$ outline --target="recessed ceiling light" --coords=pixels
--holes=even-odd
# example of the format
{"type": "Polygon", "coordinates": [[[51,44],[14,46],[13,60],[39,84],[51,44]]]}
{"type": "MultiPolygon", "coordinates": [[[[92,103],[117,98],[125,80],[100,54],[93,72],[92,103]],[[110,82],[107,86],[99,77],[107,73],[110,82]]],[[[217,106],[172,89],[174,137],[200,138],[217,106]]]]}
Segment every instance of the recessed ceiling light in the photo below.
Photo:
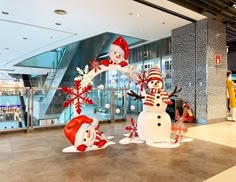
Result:
{"type": "Polygon", "coordinates": [[[130,11],[129,15],[133,15],[132,11],[131,13],[130,11]]]}
{"type": "Polygon", "coordinates": [[[139,29],[140,32],[144,31],[142,30],[144,29],[139,29]]]}
{"type": "Polygon", "coordinates": [[[8,12],[4,11],[2,11],[2,14],[6,15],[10,14],[8,12]]]}
{"type": "Polygon", "coordinates": [[[136,17],[139,17],[141,15],[138,13],[137,12],[136,17]]]}
{"type": "Polygon", "coordinates": [[[56,25],[60,26],[62,24],[60,23],[56,23],[56,25]]]}
{"type": "Polygon", "coordinates": [[[51,39],[53,39],[52,35],[50,38],[51,39]]]}
{"type": "Polygon", "coordinates": [[[236,4],[233,4],[232,7],[235,8],[236,8],[236,4]]]}
{"type": "Polygon", "coordinates": [[[9,50],[9,48],[5,48],[5,50],[9,50]]]}
{"type": "Polygon", "coordinates": [[[27,40],[29,38],[23,37],[24,40],[27,40]]]}
{"type": "Polygon", "coordinates": [[[54,14],[55,13],[59,15],[66,15],[68,13],[66,11],[61,9],[56,9],[58,10],[54,10],[54,14]]]}

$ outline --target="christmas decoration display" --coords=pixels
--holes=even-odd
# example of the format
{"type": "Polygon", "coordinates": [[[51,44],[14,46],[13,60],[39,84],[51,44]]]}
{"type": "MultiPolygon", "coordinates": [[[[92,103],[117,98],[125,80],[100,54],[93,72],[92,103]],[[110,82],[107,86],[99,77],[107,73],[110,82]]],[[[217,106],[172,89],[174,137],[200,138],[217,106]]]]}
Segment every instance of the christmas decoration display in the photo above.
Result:
{"type": "Polygon", "coordinates": [[[110,104],[105,104],[105,108],[108,109],[110,108],[110,104]]]}
{"type": "Polygon", "coordinates": [[[130,120],[131,121],[131,125],[126,127],[125,129],[129,131],[130,131],[129,138],[136,137],[138,137],[137,129],[137,125],[132,117],[130,120]]]}
{"type": "Polygon", "coordinates": [[[180,146],[178,142],[173,142],[171,138],[170,139],[171,133],[171,119],[169,115],[165,111],[168,104],[172,104],[172,101],[170,99],[171,96],[176,96],[175,94],[181,91],[181,89],[177,90],[177,86],[171,94],[169,94],[164,90],[163,85],[164,85],[161,72],[159,66],[153,66],[149,71],[147,75],[143,72],[144,73],[138,75],[138,80],[136,83],[140,86],[141,96],[131,91],[128,94],[135,97],[137,99],[144,99],[143,104],[143,111],[139,114],[138,118],[137,127],[138,134],[140,139],[144,141],[149,145],[154,147],[167,148],[172,148],[180,146]],[[147,94],[145,88],[148,88],[147,94]]]}
{"type": "Polygon", "coordinates": [[[101,132],[99,131],[99,127],[98,122],[96,118],[92,119],[84,115],[81,115],[74,118],[68,123],[64,129],[64,133],[73,146],[63,149],[63,152],[82,152],[101,149],[104,148],[109,145],[114,144],[113,142],[109,141],[108,140],[106,136],[101,132]]]}
{"type": "Polygon", "coordinates": [[[68,107],[70,104],[75,104],[75,107],[78,114],[82,113],[81,112],[82,102],[85,102],[87,104],[93,104],[93,101],[87,97],[86,98],[86,94],[92,89],[92,86],[87,86],[83,88],[81,88],[81,81],[79,80],[75,80],[74,83],[75,90],[74,88],[69,88],[64,86],[62,87],[62,91],[73,97],[70,97],[65,103],[64,101],[63,107],[68,107]],[[78,101],[76,102],[74,103],[74,101],[78,101]]]}
{"type": "MultiPolygon", "coordinates": [[[[171,127],[171,120],[169,115],[165,112],[167,105],[172,104],[170,97],[175,96],[176,93],[181,92],[176,87],[170,95],[165,91],[163,86],[164,84],[159,66],[155,66],[150,69],[148,73],[144,72],[140,73],[136,73],[137,67],[129,65],[128,61],[129,51],[127,42],[122,37],[118,37],[111,45],[109,51],[109,59],[98,61],[96,58],[90,62],[89,72],[87,65],[84,70],[77,68],[79,76],[74,79],[74,88],[62,87],[62,90],[69,95],[63,106],[66,107],[74,103],[76,113],[74,118],[65,126],[64,133],[73,146],[63,149],[63,152],[85,152],[93,150],[103,149],[114,143],[107,138],[103,133],[99,131],[99,126],[96,118],[92,119],[84,115],[80,115],[82,108],[82,104],[93,104],[93,100],[86,96],[92,89],[92,79],[101,73],[110,70],[116,70],[121,71],[129,76],[139,87],[141,94],[139,95],[131,90],[128,94],[136,99],[143,99],[143,110],[138,117],[137,124],[132,117],[131,120],[131,125],[126,127],[126,130],[130,132],[129,134],[125,134],[126,137],[118,142],[122,144],[137,143],[142,143],[146,142],[147,145],[163,148],[173,148],[179,146],[180,137],[183,137],[181,132],[185,131],[181,125],[171,127]],[[170,136],[171,134],[171,128],[175,132],[177,137],[175,141],[171,140],[170,136]]],[[[120,114],[121,112],[121,108],[115,108],[115,113],[120,114]]],[[[106,103],[105,106],[106,110],[110,108],[110,104],[106,103]]],[[[98,88],[102,90],[104,89],[104,85],[99,85],[98,88]]],[[[118,99],[123,97],[122,93],[118,93],[118,99]]],[[[131,105],[131,110],[135,110],[135,106],[131,105]]]]}
{"type": "Polygon", "coordinates": [[[131,110],[135,110],[135,106],[133,105],[131,105],[130,108],[131,110]]]}
{"type": "Polygon", "coordinates": [[[110,64],[117,65],[121,65],[119,66],[124,67],[128,65],[128,60],[129,50],[127,42],[121,37],[118,37],[111,45],[109,49],[109,59],[107,60],[103,60],[101,63],[105,66],[109,66],[110,64]]]}
{"type": "MultiPolygon", "coordinates": [[[[74,87],[72,88],[67,87],[63,86],[62,90],[69,95],[68,99],[64,102],[63,106],[67,107],[70,105],[74,104],[75,110],[76,111],[75,116],[65,127],[64,132],[66,136],[73,146],[68,147],[62,150],[64,152],[86,152],[86,151],[102,149],[114,143],[114,142],[108,140],[109,137],[105,137],[103,133],[98,130],[98,123],[96,118],[92,119],[84,115],[80,115],[82,108],[82,104],[93,104],[93,100],[86,96],[92,89],[92,79],[96,76],[105,71],[110,70],[118,70],[124,72],[125,74],[132,75],[132,78],[135,78],[134,70],[132,66],[128,64],[128,59],[129,51],[127,42],[121,37],[119,37],[111,44],[109,51],[109,59],[105,60],[98,61],[96,58],[90,62],[90,72],[87,65],[84,70],[77,68],[79,76],[76,77],[74,81],[74,87]]],[[[115,111],[119,115],[121,112],[120,108],[116,108],[115,111]]],[[[98,88],[102,90],[104,89],[104,85],[100,85],[98,88]]],[[[109,109],[111,105],[106,104],[105,108],[109,109]]],[[[119,92],[118,96],[120,99],[123,95],[119,92]]]]}
{"type": "MultiPolygon", "coordinates": [[[[186,101],[185,103],[184,101],[183,108],[184,109],[180,108],[176,111],[176,118],[177,122],[171,127],[172,132],[174,132],[175,138],[174,142],[176,143],[179,142],[189,142],[194,140],[191,138],[184,138],[184,135],[188,130],[184,123],[186,120],[188,123],[189,116],[189,112],[188,114],[187,110],[189,107],[189,106],[186,101]]],[[[191,117],[193,117],[192,115],[191,117]]]]}
{"type": "Polygon", "coordinates": [[[144,141],[139,138],[138,135],[137,128],[137,124],[132,117],[130,120],[131,125],[130,126],[126,126],[125,129],[126,130],[130,132],[131,133],[125,134],[123,135],[127,137],[125,138],[120,140],[119,143],[122,144],[138,143],[143,143],[144,141]]]}
{"type": "Polygon", "coordinates": [[[142,73],[138,73],[137,77],[138,75],[138,81],[137,79],[136,85],[139,85],[140,87],[141,92],[145,89],[149,88],[148,87],[147,82],[146,72],[144,70],[142,73]]]}
{"type": "Polygon", "coordinates": [[[171,130],[174,132],[175,136],[175,143],[180,142],[183,140],[183,134],[187,132],[187,130],[186,125],[185,127],[183,120],[184,122],[184,116],[182,117],[180,117],[176,123],[171,127],[171,130]]]}
{"type": "Polygon", "coordinates": [[[176,118],[178,121],[178,118],[183,117],[183,122],[187,122],[189,123],[193,122],[195,118],[194,117],[192,110],[187,102],[184,102],[183,107],[181,108],[177,108],[176,111],[176,118]]]}

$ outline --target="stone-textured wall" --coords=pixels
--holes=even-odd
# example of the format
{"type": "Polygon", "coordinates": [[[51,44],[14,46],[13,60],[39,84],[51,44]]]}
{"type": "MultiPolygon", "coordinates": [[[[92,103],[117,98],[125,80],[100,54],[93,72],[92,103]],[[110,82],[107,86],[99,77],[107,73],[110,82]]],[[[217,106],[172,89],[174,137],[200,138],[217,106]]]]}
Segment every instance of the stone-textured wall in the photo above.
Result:
{"type": "Polygon", "coordinates": [[[183,89],[182,90],[180,94],[178,94],[180,98],[181,98],[185,101],[189,102],[190,106],[193,108],[195,105],[195,72],[195,24],[190,24],[183,27],[173,30],[172,35],[172,52],[173,68],[172,81],[173,89],[175,85],[183,89]]]}
{"type": "Polygon", "coordinates": [[[225,25],[222,25],[224,24],[213,21],[208,21],[208,47],[207,51],[208,77],[208,120],[213,119],[222,118],[226,116],[226,83],[227,59],[226,38],[225,25]],[[217,54],[221,54],[222,56],[222,64],[220,65],[215,65],[214,60],[215,62],[215,55],[217,54]]]}
{"type": "Polygon", "coordinates": [[[196,30],[197,34],[196,39],[196,97],[195,95],[196,101],[196,107],[195,114],[198,121],[198,123],[206,123],[207,119],[207,84],[208,86],[207,79],[207,66],[206,62],[207,58],[207,19],[200,21],[196,23],[196,30]]]}
{"type": "Polygon", "coordinates": [[[225,25],[205,19],[179,28],[172,31],[172,49],[173,71],[173,85],[176,86],[182,87],[182,91],[179,95],[183,100],[189,102],[194,111],[198,123],[207,123],[207,120],[212,119],[216,119],[225,117],[226,109],[226,93],[225,83],[226,77],[226,52],[225,29],[225,25]],[[215,54],[222,54],[222,65],[214,65],[215,54]]]}

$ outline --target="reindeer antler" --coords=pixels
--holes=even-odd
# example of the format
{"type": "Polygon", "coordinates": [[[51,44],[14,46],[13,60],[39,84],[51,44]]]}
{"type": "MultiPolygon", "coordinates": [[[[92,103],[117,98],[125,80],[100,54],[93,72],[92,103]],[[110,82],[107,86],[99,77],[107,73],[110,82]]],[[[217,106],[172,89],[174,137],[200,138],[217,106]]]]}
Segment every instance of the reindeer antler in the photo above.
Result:
{"type": "Polygon", "coordinates": [[[173,92],[169,94],[169,98],[173,96],[176,96],[177,97],[176,93],[178,93],[183,89],[181,88],[177,90],[177,86],[176,85],[173,92]]]}
{"type": "Polygon", "coordinates": [[[136,98],[134,100],[140,99],[141,100],[141,99],[144,99],[146,97],[137,94],[137,93],[135,93],[134,91],[130,90],[130,92],[127,92],[128,95],[136,98]],[[131,93],[130,93],[131,92],[131,93]]]}

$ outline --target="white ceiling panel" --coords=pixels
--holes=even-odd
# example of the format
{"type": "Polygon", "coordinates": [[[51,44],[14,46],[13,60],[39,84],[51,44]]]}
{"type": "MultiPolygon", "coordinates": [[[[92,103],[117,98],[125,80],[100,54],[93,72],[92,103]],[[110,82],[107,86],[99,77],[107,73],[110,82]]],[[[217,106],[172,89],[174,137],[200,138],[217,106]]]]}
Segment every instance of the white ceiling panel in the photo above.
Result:
{"type": "MultiPolygon", "coordinates": [[[[9,69],[14,65],[26,59],[39,54],[73,42],[81,40],[106,32],[111,32],[143,39],[149,41],[160,39],[171,35],[171,30],[185,25],[192,22],[181,18],[131,0],[49,0],[0,0],[0,25],[1,29],[0,34],[0,67],[5,67],[9,69]],[[58,15],[53,12],[57,9],[62,9],[66,11],[67,15],[58,15]],[[60,22],[60,26],[55,24],[60,22]]],[[[165,0],[149,0],[149,2],[173,11],[180,13],[193,19],[198,20],[205,18],[205,17],[182,7],[165,0]]]]}

